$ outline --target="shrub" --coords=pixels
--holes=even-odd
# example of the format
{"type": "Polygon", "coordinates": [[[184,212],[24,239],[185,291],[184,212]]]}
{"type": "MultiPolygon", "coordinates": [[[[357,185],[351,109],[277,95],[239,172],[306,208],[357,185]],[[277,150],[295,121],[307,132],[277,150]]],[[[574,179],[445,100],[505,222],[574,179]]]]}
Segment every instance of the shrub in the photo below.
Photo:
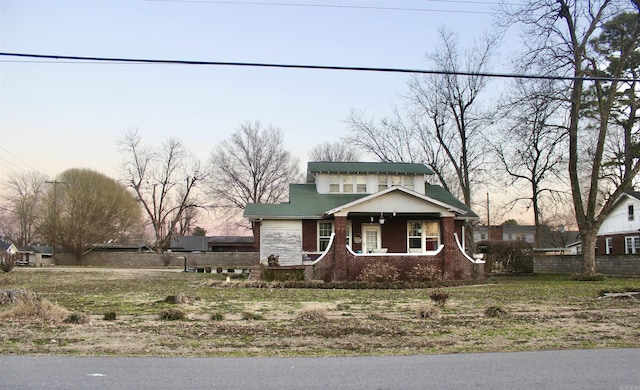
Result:
{"type": "Polygon", "coordinates": [[[531,255],[532,249],[532,245],[524,241],[519,240],[513,241],[504,241],[486,240],[478,243],[478,248],[483,247],[482,251],[487,254],[486,260],[489,264],[489,269],[493,269],[493,263],[505,272],[522,273],[533,273],[533,259],[531,255]]]}
{"type": "Polygon", "coordinates": [[[184,310],[177,308],[170,308],[164,310],[160,312],[159,316],[161,320],[171,321],[184,320],[187,318],[186,312],[184,310]]]}
{"type": "Polygon", "coordinates": [[[248,312],[243,312],[242,315],[242,319],[245,320],[264,320],[264,316],[260,313],[248,312]]]}
{"type": "Polygon", "coordinates": [[[72,313],[71,313],[66,317],[64,321],[65,323],[76,324],[85,324],[90,322],[90,318],[86,315],[82,313],[74,312],[72,313]]]}
{"type": "Polygon", "coordinates": [[[490,306],[485,309],[484,315],[488,317],[493,318],[505,316],[508,313],[505,309],[500,306],[490,306]]]}
{"type": "Polygon", "coordinates": [[[0,262],[0,270],[1,270],[6,273],[10,272],[15,266],[15,255],[10,255],[5,253],[1,255],[0,262]]]}
{"type": "Polygon", "coordinates": [[[431,305],[425,305],[417,309],[416,313],[416,317],[419,319],[439,319],[440,317],[440,311],[438,307],[431,305]]]}
{"type": "Polygon", "coordinates": [[[301,311],[296,315],[296,321],[313,322],[322,322],[327,320],[327,314],[325,309],[320,307],[315,307],[311,308],[308,308],[301,311]]]}
{"type": "Polygon", "coordinates": [[[357,278],[358,281],[372,283],[384,283],[395,282],[399,277],[399,271],[397,267],[393,265],[383,262],[378,262],[369,264],[365,267],[357,278]]]}
{"type": "Polygon", "coordinates": [[[0,312],[0,319],[31,319],[53,321],[62,321],[68,314],[68,310],[45,299],[38,298],[35,294],[23,291],[20,291],[17,295],[15,291],[11,296],[14,297],[5,303],[12,303],[9,308],[0,312]]]}
{"type": "Polygon", "coordinates": [[[108,321],[114,321],[117,319],[117,315],[115,311],[107,311],[109,312],[105,312],[103,316],[103,320],[108,321]]]}
{"type": "Polygon", "coordinates": [[[570,275],[569,280],[576,281],[602,281],[605,279],[605,275],[601,274],[595,274],[577,273],[579,274],[574,274],[570,275]]]}
{"type": "Polygon", "coordinates": [[[408,279],[413,282],[419,282],[438,281],[442,280],[442,274],[436,266],[432,264],[418,264],[410,271],[408,275],[408,279]]]}
{"type": "Polygon", "coordinates": [[[449,293],[446,291],[438,289],[436,289],[430,294],[430,298],[436,305],[440,307],[444,307],[446,303],[449,298],[449,293]]]}
{"type": "Polygon", "coordinates": [[[164,302],[172,304],[183,304],[188,303],[188,298],[182,295],[170,295],[165,298],[164,302]]]}
{"type": "Polygon", "coordinates": [[[213,321],[223,321],[225,318],[224,314],[216,311],[217,312],[213,312],[210,316],[210,320],[213,321]]]}

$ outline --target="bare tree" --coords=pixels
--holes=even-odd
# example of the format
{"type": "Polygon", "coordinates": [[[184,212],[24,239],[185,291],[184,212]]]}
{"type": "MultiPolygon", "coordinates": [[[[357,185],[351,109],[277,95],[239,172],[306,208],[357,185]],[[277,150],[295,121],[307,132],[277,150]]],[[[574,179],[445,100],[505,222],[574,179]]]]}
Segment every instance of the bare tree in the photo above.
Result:
{"type": "Polygon", "coordinates": [[[55,231],[56,237],[55,241],[76,255],[77,264],[81,264],[81,260],[86,251],[95,244],[110,242],[123,243],[134,237],[138,237],[142,227],[140,210],[134,197],[121,185],[114,180],[98,172],[86,169],[70,169],[61,174],[55,183],[64,183],[59,188],[55,185],[49,188],[46,195],[49,204],[55,204],[55,208],[47,208],[48,212],[56,214],[46,216],[39,227],[43,232],[55,231]]]}
{"type": "Polygon", "coordinates": [[[9,211],[7,216],[12,222],[11,224],[16,227],[15,245],[24,246],[32,242],[34,236],[37,218],[37,211],[45,190],[47,178],[44,174],[35,171],[24,173],[10,175],[5,186],[6,192],[4,197],[9,211]]]}
{"type": "Polygon", "coordinates": [[[487,78],[480,74],[488,69],[492,57],[499,43],[498,38],[492,35],[486,35],[481,42],[466,52],[461,52],[458,46],[458,39],[454,33],[443,28],[439,30],[441,43],[429,56],[432,63],[440,69],[452,72],[465,70],[475,74],[468,76],[461,76],[448,73],[439,75],[415,76],[410,84],[410,93],[408,97],[420,115],[428,121],[428,125],[423,127],[423,147],[429,149],[428,156],[438,157],[443,155],[454,172],[465,204],[471,206],[473,184],[480,178],[486,153],[485,138],[482,134],[488,124],[487,115],[482,112],[479,99],[487,84],[487,78]]]}
{"type": "Polygon", "coordinates": [[[134,192],[138,201],[142,205],[154,235],[156,251],[161,252],[169,247],[172,237],[182,223],[183,227],[188,228],[185,224],[185,218],[195,209],[202,207],[195,195],[199,185],[206,177],[206,173],[202,168],[200,162],[192,156],[179,139],[169,138],[156,150],[143,146],[137,130],[133,130],[126,133],[119,142],[122,151],[125,155],[123,166],[124,177],[127,184],[134,192]]]}
{"type": "Polygon", "coordinates": [[[385,117],[377,121],[371,117],[367,117],[363,111],[352,110],[345,121],[351,130],[351,134],[348,138],[348,141],[360,149],[365,151],[373,155],[382,162],[420,162],[421,158],[415,140],[415,129],[404,117],[396,107],[390,117],[385,117]]]}
{"type": "Polygon", "coordinates": [[[211,153],[209,161],[209,174],[208,188],[215,205],[219,207],[223,207],[235,213],[239,210],[244,210],[247,203],[277,203],[287,198],[288,194],[288,187],[290,183],[300,180],[300,169],[298,160],[285,150],[283,137],[281,132],[278,128],[270,126],[263,128],[259,122],[252,123],[248,122],[243,124],[232,134],[231,138],[220,143],[211,153]]]}
{"type": "Polygon", "coordinates": [[[549,82],[532,82],[519,79],[514,82],[512,91],[500,108],[505,124],[498,133],[498,138],[492,143],[499,166],[499,170],[507,174],[505,184],[510,187],[524,182],[529,188],[528,192],[517,197],[510,202],[512,206],[523,201],[533,209],[534,221],[536,229],[536,247],[540,246],[541,228],[543,221],[542,205],[545,197],[549,197],[553,203],[562,197],[563,188],[559,188],[558,184],[566,181],[563,174],[566,170],[566,160],[563,155],[566,148],[567,134],[563,125],[562,104],[553,94],[553,85],[549,82]],[[555,121],[561,121],[558,125],[555,121]]]}
{"type": "Polygon", "coordinates": [[[462,197],[465,204],[470,206],[472,202],[472,187],[480,179],[486,152],[485,138],[482,133],[488,124],[487,117],[480,107],[480,96],[488,80],[480,74],[487,70],[491,58],[498,44],[497,37],[488,36],[478,45],[466,52],[460,52],[455,34],[441,28],[440,33],[441,44],[427,58],[438,68],[448,72],[469,71],[476,74],[469,76],[457,76],[449,73],[440,75],[416,76],[409,82],[409,91],[406,97],[407,106],[404,113],[396,109],[390,117],[384,118],[378,123],[357,112],[352,112],[347,121],[352,131],[351,139],[360,147],[384,161],[409,162],[422,162],[434,171],[443,187],[453,193],[462,197]]]}
{"type": "Polygon", "coordinates": [[[593,118],[585,118],[583,114],[586,97],[585,76],[602,76],[604,68],[608,68],[606,73],[614,78],[622,76],[626,57],[633,55],[633,45],[621,44],[616,49],[619,60],[612,68],[611,63],[603,62],[590,42],[596,35],[603,24],[625,11],[630,11],[633,6],[632,2],[620,0],[579,1],[563,0],[546,0],[542,1],[531,1],[523,5],[511,5],[506,9],[510,21],[524,25],[526,38],[523,44],[527,50],[522,56],[524,68],[532,68],[556,74],[568,75],[575,78],[557,94],[565,98],[569,107],[568,123],[569,145],[569,174],[574,210],[582,239],[583,259],[583,273],[590,274],[596,273],[595,252],[597,232],[604,218],[611,210],[615,202],[640,170],[640,161],[634,163],[624,180],[603,198],[601,190],[601,180],[603,176],[603,160],[611,116],[621,82],[614,80],[593,80],[595,108],[593,118]],[[580,149],[586,145],[588,150],[580,149]]]}
{"type": "Polygon", "coordinates": [[[355,147],[349,142],[334,141],[336,142],[324,142],[317,145],[309,152],[309,157],[310,161],[319,161],[342,162],[354,162],[359,160],[359,154],[355,147]]]}

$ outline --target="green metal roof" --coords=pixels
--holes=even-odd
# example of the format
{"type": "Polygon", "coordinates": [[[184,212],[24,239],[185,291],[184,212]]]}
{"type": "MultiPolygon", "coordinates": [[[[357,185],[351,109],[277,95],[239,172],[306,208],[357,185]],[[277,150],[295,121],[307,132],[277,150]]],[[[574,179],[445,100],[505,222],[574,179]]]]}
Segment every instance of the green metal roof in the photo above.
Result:
{"type": "MultiPolygon", "coordinates": [[[[373,194],[321,194],[317,193],[315,184],[290,184],[289,191],[289,202],[277,204],[248,204],[244,211],[244,217],[251,219],[262,218],[322,218],[327,211],[335,209],[341,206],[373,194]]],[[[428,185],[427,183],[425,196],[446,204],[455,208],[466,211],[465,217],[478,218],[476,214],[451,194],[438,185],[428,185]]]]}
{"type": "Polygon", "coordinates": [[[396,174],[408,174],[417,175],[422,174],[431,176],[434,172],[429,168],[423,164],[417,163],[401,163],[379,162],[308,162],[307,172],[312,173],[348,173],[352,174],[361,173],[373,173],[396,174]]]}
{"type": "Polygon", "coordinates": [[[425,193],[426,196],[447,204],[456,208],[466,211],[465,217],[474,218],[478,218],[478,215],[474,212],[462,202],[442,187],[438,185],[434,185],[426,184],[425,193]]]}
{"type": "Polygon", "coordinates": [[[321,194],[317,193],[316,184],[290,184],[289,189],[289,202],[277,204],[247,204],[244,213],[245,218],[268,217],[292,217],[321,218],[327,211],[369,195],[370,194],[321,194]]]}

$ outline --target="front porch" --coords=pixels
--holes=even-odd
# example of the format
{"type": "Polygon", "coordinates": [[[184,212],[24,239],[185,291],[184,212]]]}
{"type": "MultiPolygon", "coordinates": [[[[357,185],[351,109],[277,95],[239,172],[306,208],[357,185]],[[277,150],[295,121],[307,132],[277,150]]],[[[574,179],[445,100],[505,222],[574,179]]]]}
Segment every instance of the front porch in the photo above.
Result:
{"type": "Polygon", "coordinates": [[[335,229],[322,252],[307,253],[303,254],[303,263],[307,269],[307,278],[327,280],[356,280],[367,265],[380,262],[391,264],[399,270],[400,279],[407,280],[417,267],[430,268],[440,280],[457,279],[469,279],[483,273],[481,268],[484,262],[466,255],[464,248],[464,241],[460,239],[464,234],[464,221],[457,221],[452,217],[444,217],[434,220],[432,215],[414,215],[401,217],[396,214],[396,218],[377,224],[371,222],[372,217],[352,216],[337,216],[331,221],[335,229]],[[418,225],[422,227],[435,224],[436,228],[429,231],[410,231],[418,225]],[[364,236],[363,241],[356,240],[360,231],[364,236]],[[370,245],[375,241],[379,246],[370,245]]]}

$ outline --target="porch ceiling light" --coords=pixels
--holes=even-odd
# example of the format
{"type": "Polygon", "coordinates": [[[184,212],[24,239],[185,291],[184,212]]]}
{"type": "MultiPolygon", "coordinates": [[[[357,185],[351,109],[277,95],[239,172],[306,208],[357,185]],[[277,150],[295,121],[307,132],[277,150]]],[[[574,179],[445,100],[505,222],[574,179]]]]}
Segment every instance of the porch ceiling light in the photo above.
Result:
{"type": "Polygon", "coordinates": [[[385,222],[385,219],[382,213],[382,211],[379,219],[379,223],[382,224],[386,223],[385,222]]]}

